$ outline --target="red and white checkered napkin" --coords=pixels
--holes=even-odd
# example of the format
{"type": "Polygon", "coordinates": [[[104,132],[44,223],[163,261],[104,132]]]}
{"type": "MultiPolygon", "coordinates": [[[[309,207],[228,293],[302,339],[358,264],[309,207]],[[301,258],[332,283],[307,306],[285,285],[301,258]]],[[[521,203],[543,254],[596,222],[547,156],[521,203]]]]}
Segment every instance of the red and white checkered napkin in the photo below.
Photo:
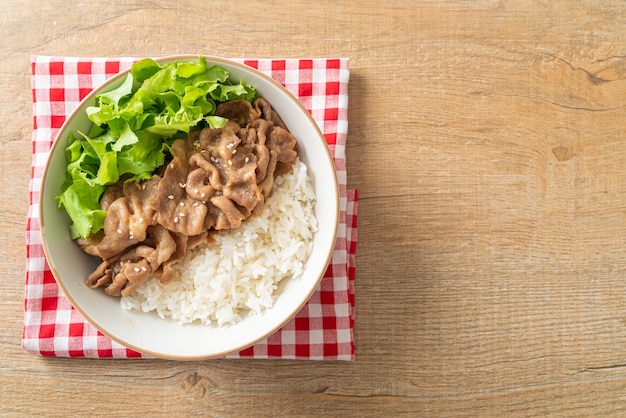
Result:
{"type": "MultiPolygon", "coordinates": [[[[347,59],[241,59],[237,60],[270,75],[298,97],[320,126],[334,156],[340,187],[340,222],[337,241],[331,263],[319,287],[305,307],[279,331],[253,346],[227,357],[234,358],[276,358],[326,360],[354,360],[354,343],[353,332],[355,309],[354,293],[355,255],[357,236],[357,192],[346,188],[345,148],[347,131],[347,116],[349,71],[347,59]]],[[[67,116],[90,91],[111,76],[130,67],[134,58],[80,58],[31,56],[34,124],[32,140],[32,168],[30,186],[30,200],[26,236],[27,261],[25,296],[25,320],[22,345],[27,352],[47,356],[109,358],[138,358],[147,356],[124,347],[100,333],[74,310],[57,285],[45,260],[39,232],[39,196],[42,173],[52,141],[67,116]]]]}

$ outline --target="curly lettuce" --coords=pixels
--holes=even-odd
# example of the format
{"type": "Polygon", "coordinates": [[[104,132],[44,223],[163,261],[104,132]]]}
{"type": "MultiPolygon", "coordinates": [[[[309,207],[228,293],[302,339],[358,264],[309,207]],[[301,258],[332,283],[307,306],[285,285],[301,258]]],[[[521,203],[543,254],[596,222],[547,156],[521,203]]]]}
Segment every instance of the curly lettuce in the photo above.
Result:
{"type": "Polygon", "coordinates": [[[201,56],[194,62],[175,62],[161,65],[149,57],[133,64],[129,73],[119,87],[96,96],[95,105],[87,108],[86,113],[93,125],[88,133],[77,132],[69,135],[66,148],[67,168],[61,194],[56,197],[60,208],[65,209],[71,219],[70,232],[72,238],[87,238],[103,228],[106,212],[100,208],[100,200],[107,186],[118,182],[122,177],[130,181],[140,181],[150,178],[156,169],[163,165],[169,153],[172,142],[177,138],[182,137],[192,129],[207,126],[214,128],[223,127],[228,121],[214,114],[218,104],[231,100],[244,99],[252,102],[258,97],[255,89],[244,81],[234,82],[227,71],[218,66],[207,67],[206,59],[201,56]]]}

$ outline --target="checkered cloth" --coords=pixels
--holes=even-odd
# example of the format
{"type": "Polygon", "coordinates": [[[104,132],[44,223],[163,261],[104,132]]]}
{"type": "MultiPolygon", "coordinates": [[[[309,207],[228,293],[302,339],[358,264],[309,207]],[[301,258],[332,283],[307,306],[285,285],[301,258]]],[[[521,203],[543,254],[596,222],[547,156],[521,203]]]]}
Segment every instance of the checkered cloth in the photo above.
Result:
{"type": "MultiPolygon", "coordinates": [[[[253,346],[228,356],[232,358],[275,358],[325,360],[354,360],[354,340],[353,332],[355,312],[354,287],[356,238],[357,192],[346,188],[345,148],[347,131],[347,116],[349,71],[347,59],[237,59],[267,74],[282,84],[297,97],[310,112],[324,134],[334,158],[340,186],[340,222],[336,244],[331,263],[319,287],[301,311],[279,331],[253,346]]],[[[148,356],[124,347],[100,333],[74,310],[57,285],[46,263],[40,238],[38,213],[41,178],[52,141],[68,115],[90,91],[111,76],[130,67],[134,58],[77,58],[42,56],[31,56],[34,124],[32,139],[32,165],[26,239],[26,264],[25,317],[22,345],[30,353],[46,356],[108,358],[140,358],[148,356]]]]}

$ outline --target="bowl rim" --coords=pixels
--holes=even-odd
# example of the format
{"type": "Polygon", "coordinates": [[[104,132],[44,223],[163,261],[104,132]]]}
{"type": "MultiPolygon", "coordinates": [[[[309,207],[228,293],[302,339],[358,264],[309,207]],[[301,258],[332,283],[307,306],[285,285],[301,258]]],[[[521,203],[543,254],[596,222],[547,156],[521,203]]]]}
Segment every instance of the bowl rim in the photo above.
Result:
{"type": "MultiPolygon", "coordinates": [[[[334,206],[331,210],[336,221],[333,223],[331,235],[333,244],[329,247],[324,261],[324,265],[313,286],[308,291],[302,302],[298,304],[276,324],[260,335],[245,343],[233,348],[207,354],[191,355],[178,355],[158,352],[154,350],[144,348],[128,342],[105,329],[77,303],[61,279],[60,275],[51,259],[45,234],[44,221],[44,205],[40,203],[38,208],[39,222],[39,232],[46,261],[55,281],[72,306],[85,320],[110,339],[132,350],[158,358],[174,360],[197,360],[224,357],[250,347],[273,334],[281,328],[297,314],[308,302],[319,286],[329,265],[333,255],[339,227],[340,217],[340,189],[334,159],[329,146],[319,126],[311,114],[295,96],[280,83],[265,73],[242,62],[222,57],[203,54],[174,54],[170,55],[156,56],[149,57],[160,64],[168,62],[198,60],[200,56],[204,57],[209,65],[224,65],[234,67],[244,72],[251,72],[280,91],[306,116],[314,130],[316,139],[322,144],[325,155],[332,167],[332,188],[336,197],[332,202],[334,206]]],[[[62,135],[67,134],[67,126],[79,113],[83,104],[91,100],[105,88],[129,73],[130,67],[109,77],[90,91],[76,106],[69,114],[55,135],[46,159],[41,178],[40,200],[44,197],[43,189],[46,184],[52,156],[63,141],[62,135]]],[[[143,59],[138,57],[133,62],[143,59]]],[[[198,324],[186,324],[190,325],[205,326],[198,324]]]]}

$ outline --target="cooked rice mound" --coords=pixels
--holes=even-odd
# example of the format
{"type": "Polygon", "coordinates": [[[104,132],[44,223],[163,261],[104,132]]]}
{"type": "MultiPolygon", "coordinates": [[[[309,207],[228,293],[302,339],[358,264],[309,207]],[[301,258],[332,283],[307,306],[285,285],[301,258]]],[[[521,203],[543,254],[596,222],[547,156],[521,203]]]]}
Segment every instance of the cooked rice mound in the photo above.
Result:
{"type": "Polygon", "coordinates": [[[317,230],[317,223],[314,213],[315,193],[309,178],[306,165],[298,159],[290,172],[275,179],[271,196],[266,200],[263,212],[248,219],[238,229],[215,232],[210,242],[189,251],[183,260],[174,265],[175,278],[164,285],[160,280],[147,280],[131,294],[120,299],[124,308],[156,313],[163,318],[171,318],[182,323],[216,324],[222,326],[236,323],[248,314],[258,314],[273,306],[277,293],[278,284],[283,280],[297,280],[301,275],[312,248],[313,235],[317,230]]]}

